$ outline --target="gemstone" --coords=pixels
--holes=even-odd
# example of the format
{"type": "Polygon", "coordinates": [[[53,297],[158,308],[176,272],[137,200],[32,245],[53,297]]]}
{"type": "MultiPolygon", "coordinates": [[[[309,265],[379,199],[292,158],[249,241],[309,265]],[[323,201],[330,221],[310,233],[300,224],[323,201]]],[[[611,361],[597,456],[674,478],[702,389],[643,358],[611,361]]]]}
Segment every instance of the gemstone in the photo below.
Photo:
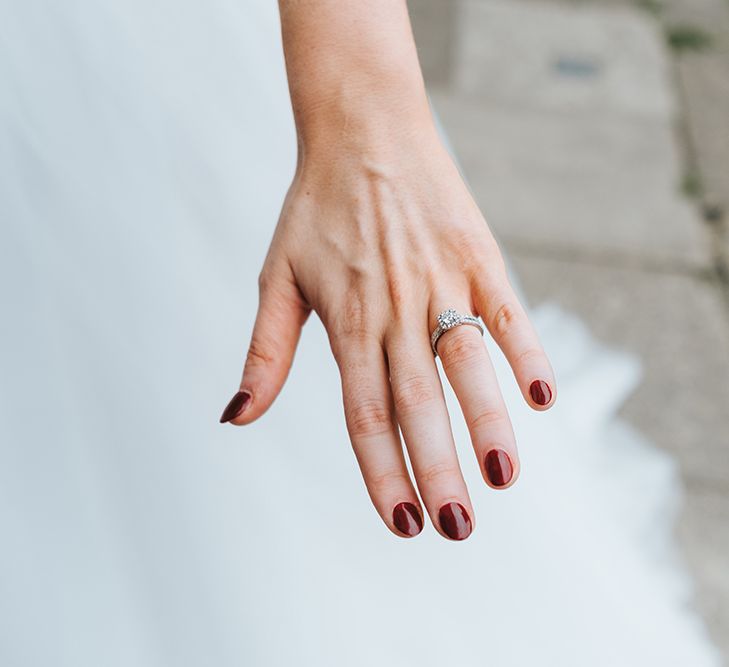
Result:
{"type": "Polygon", "coordinates": [[[461,318],[459,314],[453,309],[448,309],[440,314],[438,317],[438,322],[440,326],[444,329],[452,328],[460,323],[461,318]]]}

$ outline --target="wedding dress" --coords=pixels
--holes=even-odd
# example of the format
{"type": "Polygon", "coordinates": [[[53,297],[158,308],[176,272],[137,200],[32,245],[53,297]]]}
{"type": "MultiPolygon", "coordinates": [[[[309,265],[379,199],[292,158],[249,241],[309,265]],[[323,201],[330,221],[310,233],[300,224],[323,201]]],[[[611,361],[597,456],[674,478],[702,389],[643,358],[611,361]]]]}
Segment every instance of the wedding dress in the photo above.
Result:
{"type": "Polygon", "coordinates": [[[514,489],[495,493],[483,484],[454,397],[447,392],[463,466],[477,515],[476,531],[465,543],[448,543],[429,526],[413,541],[390,535],[369,503],[344,428],[338,378],[322,327],[314,317],[307,325],[289,382],[269,413],[248,428],[221,427],[216,419],[237,383],[257,303],[256,280],[295,161],[294,138],[274,3],[257,0],[162,1],[30,0],[0,3],[0,271],[3,309],[0,392],[0,662],[4,667],[371,666],[707,666],[720,662],[690,601],[691,585],[671,543],[670,525],[679,485],[673,463],[614,415],[639,378],[638,361],[599,346],[575,318],[548,305],[532,312],[561,384],[560,401],[548,415],[528,411],[501,356],[489,341],[520,444],[523,474],[514,489]]]}

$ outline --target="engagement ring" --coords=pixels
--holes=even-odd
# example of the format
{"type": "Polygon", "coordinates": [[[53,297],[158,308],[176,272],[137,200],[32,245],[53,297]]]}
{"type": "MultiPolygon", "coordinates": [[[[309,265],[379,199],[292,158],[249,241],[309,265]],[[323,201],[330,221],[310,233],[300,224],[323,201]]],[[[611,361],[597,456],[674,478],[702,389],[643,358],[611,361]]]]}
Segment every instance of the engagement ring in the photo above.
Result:
{"type": "Polygon", "coordinates": [[[437,343],[441,336],[447,331],[461,325],[470,325],[476,327],[483,336],[484,330],[481,322],[478,318],[471,315],[465,315],[459,314],[455,309],[447,309],[437,316],[438,325],[431,335],[431,345],[434,355],[437,356],[437,343]]]}

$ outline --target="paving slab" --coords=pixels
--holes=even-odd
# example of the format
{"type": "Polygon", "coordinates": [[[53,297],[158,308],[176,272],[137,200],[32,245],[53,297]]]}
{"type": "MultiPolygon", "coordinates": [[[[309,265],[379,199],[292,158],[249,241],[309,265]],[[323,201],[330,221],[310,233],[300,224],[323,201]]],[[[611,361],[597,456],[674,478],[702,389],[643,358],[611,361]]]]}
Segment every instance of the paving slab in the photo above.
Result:
{"type": "Polygon", "coordinates": [[[675,129],[676,97],[671,86],[671,69],[660,27],[645,13],[625,6],[605,7],[504,0],[462,0],[456,3],[458,38],[452,41],[450,61],[452,75],[446,84],[431,86],[433,102],[447,128],[456,152],[495,228],[505,237],[512,235],[537,242],[558,239],[576,246],[596,246],[608,252],[643,253],[656,260],[709,264],[710,255],[705,234],[695,223],[697,213],[681,193],[683,172],[675,129]],[[508,229],[499,224],[503,210],[511,213],[508,229]]]}
{"type": "Polygon", "coordinates": [[[668,29],[700,29],[711,39],[704,49],[677,53],[675,59],[678,86],[682,95],[686,144],[690,162],[688,166],[699,185],[699,200],[713,228],[715,261],[719,268],[726,300],[729,307],[729,3],[725,0],[665,0],[661,18],[668,29]]]}
{"type": "Polygon", "coordinates": [[[587,4],[572,5],[530,1],[494,0],[461,0],[458,18],[459,38],[456,43],[455,87],[461,92],[519,106],[535,106],[541,109],[623,112],[668,118],[674,114],[676,104],[670,88],[671,72],[659,26],[643,13],[621,5],[606,7],[587,4]]]}
{"type": "Polygon", "coordinates": [[[558,112],[521,105],[514,106],[470,99],[450,90],[432,89],[431,97],[477,200],[500,237],[550,245],[557,241],[568,246],[634,255],[641,254],[656,261],[709,265],[708,244],[693,207],[680,193],[681,173],[677,146],[669,122],[649,118],[592,112],[558,112]]]}
{"type": "Polygon", "coordinates": [[[717,29],[725,28],[729,17],[729,4],[724,0],[661,0],[659,14],[667,23],[674,26],[681,25],[697,27],[713,32],[717,29]]]}
{"type": "Polygon", "coordinates": [[[701,172],[704,193],[708,201],[715,201],[725,206],[729,205],[729,53],[717,53],[693,54],[682,57],[678,63],[685,101],[685,107],[697,161],[701,172]]]}

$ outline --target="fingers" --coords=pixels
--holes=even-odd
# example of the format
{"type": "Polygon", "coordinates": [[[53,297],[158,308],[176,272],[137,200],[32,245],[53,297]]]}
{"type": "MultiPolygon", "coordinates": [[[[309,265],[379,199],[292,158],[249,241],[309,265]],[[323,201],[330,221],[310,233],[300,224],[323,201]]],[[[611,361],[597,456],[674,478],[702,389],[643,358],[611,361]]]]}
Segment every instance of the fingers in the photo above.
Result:
{"type": "Polygon", "coordinates": [[[220,419],[221,423],[230,422],[237,425],[247,424],[259,417],[268,409],[280,391],[288,374],[303,325],[310,311],[299,291],[288,265],[264,270],[259,281],[260,290],[259,307],[239,389],[226,407],[220,419]]]}
{"type": "Polygon", "coordinates": [[[336,355],[341,375],[345,415],[348,431],[370,498],[385,524],[397,535],[403,537],[413,537],[421,532],[423,525],[423,515],[421,506],[407,470],[396,421],[384,354],[380,344],[372,339],[366,340],[358,339],[336,355]]]}
{"type": "MultiPolygon", "coordinates": [[[[480,332],[474,326],[462,325],[446,331],[437,342],[437,350],[447,377],[457,397],[465,419],[484,480],[491,488],[502,489],[514,484],[518,476],[519,463],[515,439],[510,419],[500,391],[495,373],[480,332]]],[[[445,301],[440,300],[436,303],[456,303],[452,300],[445,301]]],[[[465,308],[458,312],[466,313],[469,309],[465,308]]],[[[431,308],[431,312],[442,312],[431,308]]]]}
{"type": "Polygon", "coordinates": [[[408,326],[407,330],[399,330],[391,336],[387,348],[390,370],[390,378],[396,415],[405,440],[413,470],[421,496],[433,523],[443,536],[455,540],[467,539],[473,528],[473,511],[456,453],[441,385],[427,335],[414,334],[412,327],[408,326]]]}
{"type": "Polygon", "coordinates": [[[524,398],[531,407],[537,410],[546,410],[554,404],[556,397],[556,387],[553,371],[536,333],[506,276],[487,280],[482,278],[475,280],[474,297],[476,308],[492,336],[503,352],[513,371],[524,398]]]}

